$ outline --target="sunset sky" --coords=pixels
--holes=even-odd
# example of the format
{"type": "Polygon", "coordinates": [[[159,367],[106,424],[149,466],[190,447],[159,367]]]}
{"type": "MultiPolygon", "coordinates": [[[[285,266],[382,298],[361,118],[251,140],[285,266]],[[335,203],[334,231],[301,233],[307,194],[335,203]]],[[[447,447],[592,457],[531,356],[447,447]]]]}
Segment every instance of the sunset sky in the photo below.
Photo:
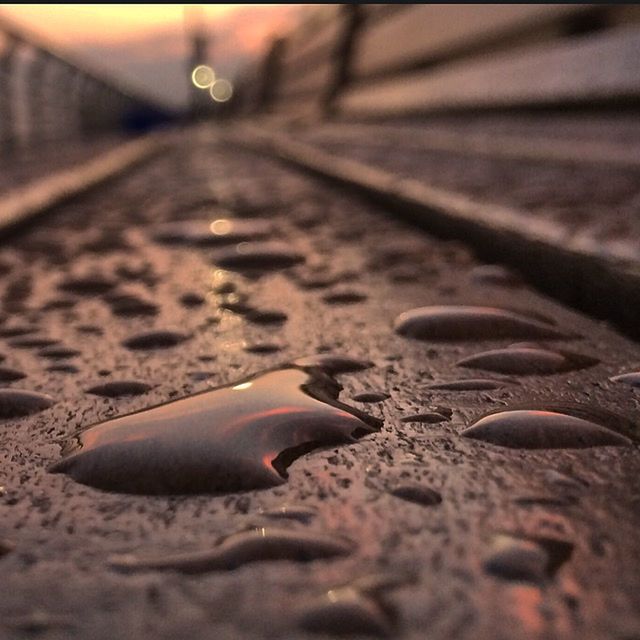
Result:
{"type": "Polygon", "coordinates": [[[275,33],[286,32],[306,5],[240,5],[226,4],[204,5],[159,4],[155,5],[127,4],[111,5],[71,4],[0,4],[0,13],[23,27],[96,66],[120,77],[171,104],[179,106],[185,103],[187,94],[186,62],[189,50],[184,30],[184,9],[195,11],[201,6],[204,20],[212,39],[210,46],[212,57],[210,62],[218,74],[233,77],[251,57],[262,51],[267,39],[275,33]]]}

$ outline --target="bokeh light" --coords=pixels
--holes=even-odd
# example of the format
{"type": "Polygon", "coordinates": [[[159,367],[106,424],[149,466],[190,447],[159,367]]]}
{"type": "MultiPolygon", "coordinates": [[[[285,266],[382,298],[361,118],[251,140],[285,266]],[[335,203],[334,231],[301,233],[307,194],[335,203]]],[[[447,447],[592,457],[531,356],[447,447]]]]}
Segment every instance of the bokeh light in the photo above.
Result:
{"type": "Polygon", "coordinates": [[[217,102],[226,102],[231,99],[233,92],[233,86],[231,82],[223,78],[219,78],[214,81],[210,88],[210,93],[213,100],[217,102]]]}
{"type": "Polygon", "coordinates": [[[207,89],[213,85],[216,80],[214,71],[209,65],[198,65],[193,69],[191,77],[193,84],[200,89],[207,89]]]}

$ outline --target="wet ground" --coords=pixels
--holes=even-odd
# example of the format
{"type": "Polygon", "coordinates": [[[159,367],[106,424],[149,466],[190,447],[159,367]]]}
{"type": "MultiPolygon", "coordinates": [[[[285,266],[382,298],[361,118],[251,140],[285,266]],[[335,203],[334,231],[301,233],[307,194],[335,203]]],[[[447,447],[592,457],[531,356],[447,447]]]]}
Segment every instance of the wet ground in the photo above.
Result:
{"type": "Polygon", "coordinates": [[[30,231],[15,236],[1,249],[0,398],[0,568],[2,572],[1,637],[88,638],[139,637],[243,638],[365,636],[420,638],[633,638],[640,633],[640,565],[639,406],[636,377],[612,378],[639,370],[640,348],[610,329],[534,293],[511,271],[478,263],[463,245],[435,240],[366,203],[262,157],[217,145],[210,137],[193,135],[169,152],[116,181],[52,212],[30,231]]]}

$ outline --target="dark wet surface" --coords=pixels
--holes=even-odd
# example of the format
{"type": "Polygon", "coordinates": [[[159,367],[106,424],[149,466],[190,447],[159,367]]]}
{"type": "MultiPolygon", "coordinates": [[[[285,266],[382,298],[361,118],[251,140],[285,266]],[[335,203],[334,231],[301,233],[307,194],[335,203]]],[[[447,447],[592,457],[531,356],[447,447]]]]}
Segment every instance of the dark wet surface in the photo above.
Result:
{"type": "MultiPolygon", "coordinates": [[[[640,355],[637,345],[522,286],[496,284],[505,275],[481,267],[461,244],[435,240],[387,217],[386,212],[266,160],[190,139],[157,160],[41,219],[39,227],[13,238],[0,257],[10,268],[0,275],[2,367],[25,373],[25,379],[3,383],[0,453],[0,559],[4,589],[0,601],[0,636],[13,640],[38,637],[228,639],[388,636],[419,640],[630,638],[640,629],[640,584],[637,426],[640,422],[637,390],[614,377],[637,371],[640,355]],[[359,440],[293,450],[284,476],[272,469],[273,486],[235,492],[238,466],[231,466],[224,495],[137,495],[99,489],[46,469],[61,459],[60,445],[91,425],[133,424],[150,406],[180,407],[180,417],[167,432],[185,458],[137,455],[129,461],[96,443],[76,471],[96,484],[125,467],[126,484],[159,477],[172,486],[175,470],[188,468],[191,454],[210,461],[210,451],[185,425],[181,398],[216,397],[234,383],[287,363],[323,369],[342,384],[341,401],[374,391],[390,397],[361,407],[385,424],[359,440]],[[282,243],[239,266],[215,261],[236,248],[155,242],[152,229],[165,222],[202,219],[211,207],[224,209],[237,219],[264,218],[274,231],[258,243],[282,243]],[[543,362],[564,363],[574,354],[592,359],[588,366],[557,369],[508,361],[508,372],[457,366],[479,356],[496,368],[495,351],[538,350],[555,353],[543,362]],[[397,316],[417,308],[447,310],[418,321],[419,340],[393,331],[397,316]],[[451,390],[433,386],[468,379],[498,380],[498,388],[451,390]],[[326,304],[323,295],[348,289],[367,294],[355,304],[326,304]],[[479,433],[482,439],[461,436],[491,411],[506,415],[479,433]],[[391,571],[412,574],[412,581],[366,580],[391,571]],[[488,322],[475,311],[488,306],[501,311],[488,322]],[[278,345],[278,351],[247,352],[247,345],[278,345]],[[57,349],[79,353],[59,360],[50,357],[57,349]],[[263,527],[281,532],[270,538],[252,532],[263,527]],[[527,411],[524,421],[511,422],[514,411],[527,411]],[[278,312],[262,321],[257,311],[278,312]],[[540,410],[554,415],[539,422],[540,410]],[[461,318],[461,306],[475,310],[461,318]],[[76,304],[47,305],[57,299],[76,304]]],[[[330,412],[340,409],[297,390],[293,400],[330,412]]],[[[269,407],[282,407],[282,384],[266,400],[269,407]]],[[[299,420],[291,431],[308,437],[309,425],[299,420]]],[[[250,474],[257,468],[255,450],[248,446],[250,474]]],[[[121,442],[129,456],[135,441],[121,442]]]]}

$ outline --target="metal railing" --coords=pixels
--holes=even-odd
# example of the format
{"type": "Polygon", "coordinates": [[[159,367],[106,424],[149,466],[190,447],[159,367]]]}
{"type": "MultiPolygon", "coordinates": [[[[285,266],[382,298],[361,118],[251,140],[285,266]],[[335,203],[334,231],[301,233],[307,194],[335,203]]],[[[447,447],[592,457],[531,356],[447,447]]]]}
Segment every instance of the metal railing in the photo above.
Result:
{"type": "Polygon", "coordinates": [[[9,155],[20,148],[31,148],[45,143],[84,137],[93,137],[100,133],[113,132],[137,132],[148,129],[171,118],[169,110],[150,99],[61,52],[0,15],[0,155],[9,155]]]}

